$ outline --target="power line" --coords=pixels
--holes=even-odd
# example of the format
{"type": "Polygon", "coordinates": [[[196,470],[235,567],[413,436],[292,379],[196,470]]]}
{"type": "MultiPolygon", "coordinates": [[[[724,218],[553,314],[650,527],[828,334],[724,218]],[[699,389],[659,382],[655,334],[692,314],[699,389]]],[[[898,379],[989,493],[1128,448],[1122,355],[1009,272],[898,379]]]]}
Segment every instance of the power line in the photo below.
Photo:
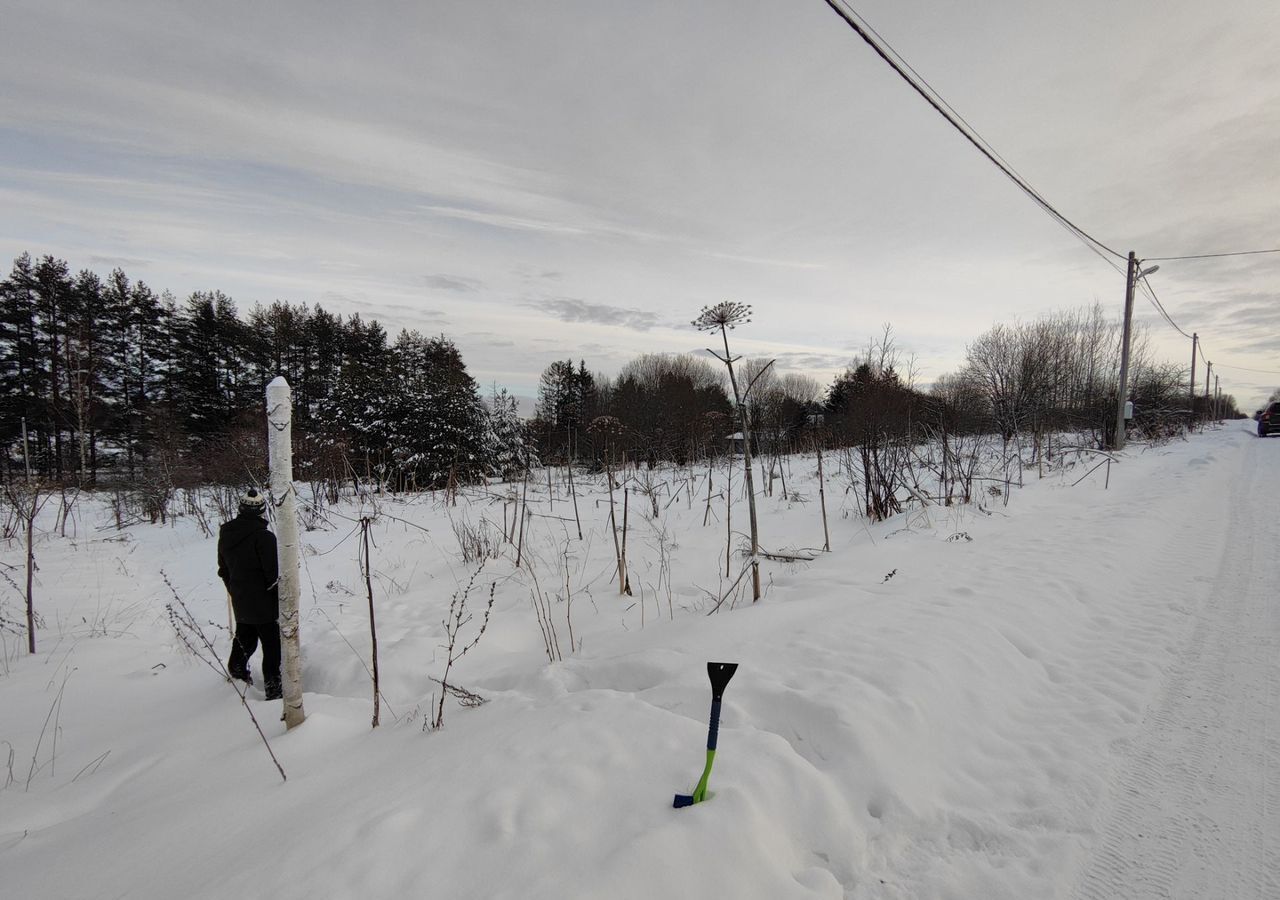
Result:
{"type": "Polygon", "coordinates": [[[1260,374],[1280,375],[1280,371],[1270,370],[1261,370],[1242,367],[1225,364],[1215,363],[1215,367],[1220,368],[1226,368],[1260,374]]]}
{"type": "MultiPolygon", "coordinates": [[[[1078,239],[1090,250],[1120,274],[1126,274],[1112,258],[1124,260],[1127,256],[1100,241],[1074,223],[1047,201],[944,97],[845,0],[825,0],[828,6],[914,90],[941,116],[1058,224],[1078,239]]],[[[1145,258],[1145,262],[1192,260],[1280,253],[1280,248],[1199,254],[1145,258]]],[[[1137,284],[1166,323],[1185,338],[1192,339],[1176,322],[1164,307],[1147,277],[1143,275],[1137,284]]],[[[1264,374],[1280,374],[1267,370],[1259,370],[1222,364],[1220,367],[1264,374]]]]}
{"type": "Polygon", "coordinates": [[[1141,279],[1140,284],[1144,287],[1144,292],[1155,307],[1160,313],[1168,324],[1186,338],[1190,340],[1193,337],[1180,328],[1163,306],[1155,292],[1148,278],[1144,275],[1141,279]]]}
{"type": "MultiPolygon", "coordinates": [[[[1274,375],[1280,375],[1280,371],[1272,370],[1262,370],[1237,366],[1223,363],[1211,363],[1216,368],[1225,368],[1259,374],[1274,375]]],[[[1202,338],[1199,343],[1201,351],[1203,352],[1205,360],[1208,361],[1208,355],[1202,338]]]]}
{"type": "MultiPolygon", "coordinates": [[[[886,62],[941,115],[1049,215],[1093,249],[1098,246],[1119,260],[1126,256],[1098,240],[1068,219],[1048,202],[933,86],[863,17],[845,0],[824,0],[828,5],[886,62]]],[[[1147,257],[1147,261],[1178,261],[1280,253],[1280,248],[1236,251],[1156,257],[1147,257]]]]}
{"type": "Polygon", "coordinates": [[[828,6],[835,12],[910,86],[954,128],[1044,211],[1080,238],[1120,259],[1127,259],[1126,255],[1106,245],[1083,230],[1055,208],[993,150],[986,141],[957,113],[929,86],[928,91],[922,85],[929,85],[917,73],[914,79],[906,70],[915,71],[887,42],[879,43],[867,32],[874,31],[845,0],[825,0],[828,6]]]}
{"type": "Polygon", "coordinates": [[[1146,261],[1165,261],[1202,259],[1243,256],[1276,253],[1280,253],[1280,248],[1271,249],[1215,253],[1179,256],[1157,257],[1149,257],[1146,261]]]}

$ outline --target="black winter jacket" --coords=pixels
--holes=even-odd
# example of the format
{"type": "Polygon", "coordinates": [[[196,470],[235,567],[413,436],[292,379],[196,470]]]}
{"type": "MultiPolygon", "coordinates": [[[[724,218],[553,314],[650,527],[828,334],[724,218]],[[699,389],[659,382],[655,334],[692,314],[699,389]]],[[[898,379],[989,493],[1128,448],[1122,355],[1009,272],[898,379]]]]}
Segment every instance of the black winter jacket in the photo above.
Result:
{"type": "Polygon", "coordinates": [[[278,563],[276,537],[268,530],[266,521],[257,513],[243,513],[221,526],[218,542],[218,574],[231,596],[236,622],[247,624],[264,624],[277,621],[279,613],[278,582],[278,563]]]}

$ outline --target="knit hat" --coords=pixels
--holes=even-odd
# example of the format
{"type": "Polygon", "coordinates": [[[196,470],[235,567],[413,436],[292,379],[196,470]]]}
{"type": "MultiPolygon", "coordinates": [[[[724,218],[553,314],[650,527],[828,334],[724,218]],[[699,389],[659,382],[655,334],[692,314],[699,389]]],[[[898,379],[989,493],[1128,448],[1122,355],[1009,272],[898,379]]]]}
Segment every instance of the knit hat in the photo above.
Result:
{"type": "Polygon", "coordinates": [[[246,494],[242,496],[239,506],[240,513],[254,513],[260,515],[264,514],[266,505],[266,498],[254,488],[250,488],[246,494]]]}

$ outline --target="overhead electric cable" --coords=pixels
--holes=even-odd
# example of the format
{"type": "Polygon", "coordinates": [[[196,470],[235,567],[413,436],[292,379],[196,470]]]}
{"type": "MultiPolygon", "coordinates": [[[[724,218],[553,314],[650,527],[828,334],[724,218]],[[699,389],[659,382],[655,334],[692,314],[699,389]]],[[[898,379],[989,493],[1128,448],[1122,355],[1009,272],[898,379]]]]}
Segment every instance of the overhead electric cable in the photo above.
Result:
{"type": "MultiPolygon", "coordinates": [[[[1120,260],[1126,256],[1098,240],[1068,219],[1049,203],[942,95],[846,0],[824,0],[828,5],[886,62],[941,115],[1047,213],[1088,246],[1099,247],[1120,260]]],[[[1219,258],[1280,253],[1280,248],[1258,250],[1236,251],[1156,257],[1148,257],[1147,261],[1174,261],[1219,258]]]]}
{"type": "Polygon", "coordinates": [[[1144,289],[1146,295],[1168,324],[1186,338],[1190,340],[1193,337],[1180,328],[1163,306],[1155,292],[1148,278],[1144,275],[1141,279],[1140,284],[1144,289]]]}
{"type": "Polygon", "coordinates": [[[844,0],[825,0],[828,6],[835,12],[910,86],[1011,181],[1048,214],[1082,239],[1120,259],[1128,259],[1125,255],[1103,243],[1075,224],[1051,204],[1007,164],[968,123],[934,92],[931,86],[926,91],[927,82],[917,74],[914,79],[906,70],[915,71],[886,41],[882,47],[868,32],[875,30],[844,0]]]}
{"type": "MultiPolygon", "coordinates": [[[[845,0],[825,0],[828,6],[914,90],[941,116],[1060,226],[1064,228],[1121,275],[1127,274],[1111,257],[1125,261],[1128,257],[1097,239],[1070,220],[1045,199],[948,101],[845,0]]],[[[1280,248],[1157,257],[1148,257],[1142,262],[1174,261],[1219,258],[1280,253],[1280,248]]],[[[1136,284],[1165,321],[1184,338],[1194,339],[1181,328],[1164,307],[1147,277],[1143,274],[1136,284]]],[[[1269,370],[1259,370],[1222,364],[1220,367],[1264,374],[1280,374],[1269,370]]]]}
{"type": "Polygon", "coordinates": [[[1261,370],[1242,367],[1225,364],[1215,363],[1215,367],[1232,369],[1260,374],[1280,375],[1280,371],[1272,370],[1261,370]]]}
{"type": "Polygon", "coordinates": [[[1280,248],[1270,249],[1214,253],[1190,255],[1161,257],[1150,257],[1147,261],[1165,261],[1188,260],[1243,256],[1276,253],[1280,253],[1280,248]]]}

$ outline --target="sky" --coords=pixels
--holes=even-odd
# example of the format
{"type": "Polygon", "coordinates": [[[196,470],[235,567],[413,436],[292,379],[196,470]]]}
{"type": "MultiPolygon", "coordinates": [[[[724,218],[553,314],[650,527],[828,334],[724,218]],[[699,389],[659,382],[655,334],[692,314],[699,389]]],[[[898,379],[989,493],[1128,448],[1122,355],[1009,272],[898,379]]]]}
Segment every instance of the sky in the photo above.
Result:
{"type": "MultiPolygon", "coordinates": [[[[822,0],[334,3],[328,0],[242,4],[4,0],[7,37],[0,76],[0,255],[50,254],[104,275],[115,267],[181,299],[196,290],[224,290],[244,312],[257,303],[307,303],[453,339],[476,380],[530,396],[549,362],[572,357],[608,374],[641,352],[697,352],[707,341],[689,325],[702,306],[728,299],[753,304],[754,320],[734,333],[734,352],[778,358],[778,368],[828,380],[889,323],[923,384],[962,366],[966,346],[993,325],[1096,302],[1121,315],[1125,278],[1042,212],[911,90],[822,0]]],[[[1145,258],[1280,248],[1280,6],[1271,0],[1037,3],[991,0],[923,3],[862,0],[854,8],[1055,207],[1107,246],[1145,258]]],[[[1223,259],[1164,261],[1149,282],[1181,330],[1198,333],[1224,389],[1250,412],[1280,385],[1280,253],[1223,259]]],[[[1160,359],[1190,363],[1191,346],[1140,296],[1134,309],[1160,359]]]]}

